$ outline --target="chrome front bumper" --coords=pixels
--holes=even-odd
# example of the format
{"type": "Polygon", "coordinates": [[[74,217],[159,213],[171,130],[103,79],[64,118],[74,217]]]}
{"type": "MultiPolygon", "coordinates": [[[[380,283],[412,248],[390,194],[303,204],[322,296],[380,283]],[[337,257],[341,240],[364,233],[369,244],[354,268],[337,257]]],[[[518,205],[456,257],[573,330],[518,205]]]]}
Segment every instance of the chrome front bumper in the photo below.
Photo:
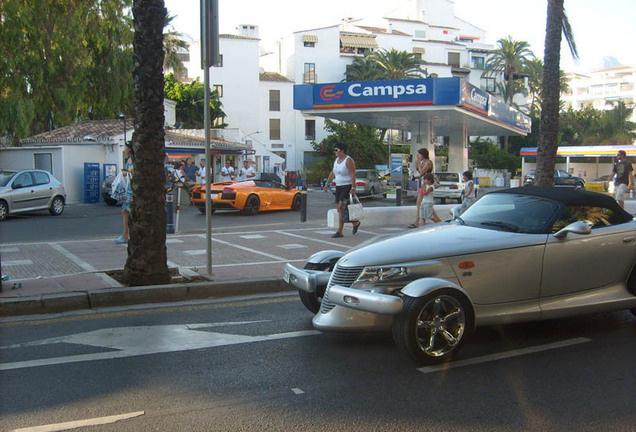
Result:
{"type": "Polygon", "coordinates": [[[401,298],[397,296],[349,288],[338,285],[334,285],[329,288],[328,297],[330,302],[340,306],[361,311],[384,315],[394,315],[400,313],[403,308],[403,302],[401,298]]]}
{"type": "Polygon", "coordinates": [[[283,280],[287,283],[300,290],[310,293],[316,292],[316,286],[327,286],[331,273],[327,271],[300,269],[288,263],[284,266],[283,280]]]}

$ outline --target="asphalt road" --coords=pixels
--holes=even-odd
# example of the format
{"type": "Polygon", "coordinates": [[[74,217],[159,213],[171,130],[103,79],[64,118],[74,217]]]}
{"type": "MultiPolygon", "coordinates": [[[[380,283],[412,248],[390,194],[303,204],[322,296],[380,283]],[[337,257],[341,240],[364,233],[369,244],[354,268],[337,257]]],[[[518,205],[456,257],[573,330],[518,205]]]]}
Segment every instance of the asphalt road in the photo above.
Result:
{"type": "MultiPolygon", "coordinates": [[[[68,204],[61,216],[53,217],[47,211],[27,213],[9,216],[2,224],[0,232],[0,243],[21,243],[35,241],[49,241],[72,240],[118,237],[122,230],[121,207],[111,207],[102,202],[94,204],[68,204]]],[[[212,216],[212,229],[216,232],[243,226],[266,226],[273,223],[300,223],[300,211],[277,211],[261,212],[254,216],[243,216],[238,211],[218,210],[212,216]]],[[[307,222],[326,222],[328,210],[334,208],[333,195],[327,192],[317,191],[309,191],[308,195],[307,222]]],[[[206,217],[193,206],[184,206],[179,216],[178,233],[206,232],[206,217]]],[[[381,199],[363,200],[365,206],[395,206],[394,200],[381,199]]]]}
{"type": "Polygon", "coordinates": [[[140,310],[21,323],[0,326],[0,431],[84,420],[91,424],[106,416],[131,416],[114,423],[85,427],[85,431],[452,431],[632,431],[636,420],[636,402],[633,397],[636,380],[632,365],[636,354],[634,319],[628,312],[592,315],[580,318],[479,329],[449,369],[420,369],[396,348],[388,335],[330,335],[313,332],[309,315],[296,296],[277,296],[173,307],[160,310],[140,310]]]}

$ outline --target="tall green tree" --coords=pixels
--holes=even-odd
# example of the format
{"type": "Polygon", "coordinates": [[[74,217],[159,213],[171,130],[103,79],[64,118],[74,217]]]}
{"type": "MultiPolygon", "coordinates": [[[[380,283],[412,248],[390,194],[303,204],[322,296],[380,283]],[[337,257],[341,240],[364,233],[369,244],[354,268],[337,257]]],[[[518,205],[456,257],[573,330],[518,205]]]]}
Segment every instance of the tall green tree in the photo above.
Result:
{"type": "Polygon", "coordinates": [[[0,44],[2,51],[0,58],[0,126],[0,136],[7,136],[11,141],[73,122],[80,116],[111,117],[117,112],[132,106],[132,66],[131,53],[132,29],[129,15],[131,0],[72,0],[35,2],[28,0],[3,0],[0,4],[0,44]],[[19,114],[20,121],[14,122],[19,114]]]}
{"type": "Polygon", "coordinates": [[[369,56],[369,61],[376,64],[380,70],[381,74],[381,79],[389,80],[400,79],[424,78],[428,75],[427,70],[422,67],[425,62],[421,59],[416,57],[415,54],[406,51],[394,49],[388,50],[380,50],[373,53],[369,56]]]}
{"type": "MultiPolygon", "coordinates": [[[[205,95],[204,84],[197,79],[189,83],[180,82],[172,72],[165,76],[165,84],[164,91],[166,97],[177,102],[176,111],[176,118],[177,122],[182,124],[183,128],[192,129],[201,129],[204,125],[204,97],[205,95]]],[[[222,109],[222,104],[219,98],[218,92],[212,91],[210,94],[210,119],[213,120],[224,117],[225,115],[222,109]]]]}
{"type": "Polygon", "coordinates": [[[562,34],[565,38],[575,59],[578,55],[571,27],[564,8],[564,0],[548,0],[546,34],[544,52],[543,86],[543,98],[541,108],[541,126],[537,154],[537,166],[535,184],[541,186],[554,186],[554,169],[556,162],[556,155],[558,147],[559,119],[560,95],[560,53],[562,34]]]}
{"type": "Polygon", "coordinates": [[[180,54],[188,49],[189,43],[184,39],[184,35],[175,30],[172,22],[176,16],[172,15],[167,15],[164,31],[164,47],[165,55],[163,67],[165,72],[172,71],[178,80],[184,79],[187,72],[182,60],[180,54]]]}
{"type": "Polygon", "coordinates": [[[635,109],[627,106],[624,101],[617,101],[611,110],[603,111],[597,130],[598,138],[598,144],[605,145],[631,145],[636,139],[636,123],[629,121],[635,109]]]}
{"type": "Polygon", "coordinates": [[[372,53],[368,53],[363,57],[355,57],[352,62],[346,66],[345,77],[345,81],[370,81],[382,79],[382,72],[377,62],[373,61],[372,57],[372,53]]]}
{"type": "Polygon", "coordinates": [[[530,49],[530,45],[525,41],[517,41],[509,37],[497,40],[497,47],[488,58],[487,65],[482,74],[483,77],[487,77],[494,78],[503,74],[504,81],[504,85],[502,94],[506,103],[512,104],[514,94],[520,87],[519,79],[526,68],[526,63],[535,56],[530,49]]]}
{"type": "Polygon", "coordinates": [[[330,134],[319,143],[312,143],[313,147],[319,154],[325,162],[323,162],[323,170],[331,169],[331,163],[333,163],[333,150],[335,145],[340,142],[345,142],[348,146],[347,154],[355,160],[357,168],[374,168],[376,164],[386,164],[389,155],[387,146],[382,143],[378,129],[371,126],[364,125],[346,122],[339,122],[327,119],[325,122],[325,128],[330,134]]]}
{"type": "Polygon", "coordinates": [[[167,12],[163,0],[135,0],[133,7],[135,69],[134,74],[135,89],[134,122],[135,129],[132,140],[134,171],[132,182],[133,194],[130,221],[130,240],[128,244],[128,255],[124,269],[123,281],[130,286],[165,284],[170,282],[170,275],[167,265],[165,196],[164,192],[165,178],[164,168],[165,142],[163,99],[164,80],[163,75],[163,29],[167,12]]]}

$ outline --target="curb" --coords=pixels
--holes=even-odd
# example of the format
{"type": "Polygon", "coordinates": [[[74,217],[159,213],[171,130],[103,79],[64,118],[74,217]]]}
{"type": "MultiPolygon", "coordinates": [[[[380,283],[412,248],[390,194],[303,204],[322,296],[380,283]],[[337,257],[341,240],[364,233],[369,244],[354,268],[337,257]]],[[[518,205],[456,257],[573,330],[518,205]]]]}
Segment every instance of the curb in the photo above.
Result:
{"type": "Polygon", "coordinates": [[[136,287],[113,288],[34,296],[0,299],[0,317],[9,317],[23,315],[48,314],[72,311],[84,309],[97,309],[118,306],[127,306],[151,303],[159,303],[211,299],[233,296],[293,291],[293,289],[280,278],[265,278],[261,279],[187,283],[136,287]]]}

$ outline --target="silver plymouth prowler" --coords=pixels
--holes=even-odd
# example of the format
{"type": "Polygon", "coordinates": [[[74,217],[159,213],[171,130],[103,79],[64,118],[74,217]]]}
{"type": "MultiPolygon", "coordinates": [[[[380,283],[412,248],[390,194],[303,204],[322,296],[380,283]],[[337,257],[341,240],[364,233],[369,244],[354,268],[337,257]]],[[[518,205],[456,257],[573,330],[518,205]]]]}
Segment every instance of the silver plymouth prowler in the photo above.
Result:
{"type": "Polygon", "coordinates": [[[476,326],[558,318],[594,312],[629,309],[636,315],[636,221],[609,196],[585,191],[530,186],[493,192],[483,196],[457,220],[410,231],[348,252],[328,250],[313,255],[302,270],[287,263],[284,272],[285,281],[297,288],[302,302],[314,315],[313,326],[320,331],[366,332],[391,330],[396,344],[421,363],[443,362],[455,355],[476,326]]]}

